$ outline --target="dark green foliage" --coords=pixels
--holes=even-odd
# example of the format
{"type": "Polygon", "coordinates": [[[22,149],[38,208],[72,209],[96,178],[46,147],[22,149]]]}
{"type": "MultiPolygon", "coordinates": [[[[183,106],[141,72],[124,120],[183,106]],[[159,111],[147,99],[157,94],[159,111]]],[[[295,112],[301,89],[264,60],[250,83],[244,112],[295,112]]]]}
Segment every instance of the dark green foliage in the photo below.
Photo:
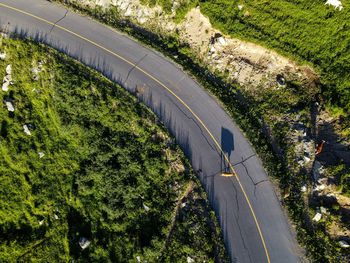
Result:
{"type": "MultiPolygon", "coordinates": [[[[10,56],[4,61],[0,61],[0,71],[4,72],[7,64],[12,64],[14,82],[8,93],[0,92],[1,101],[11,99],[15,106],[15,113],[8,113],[6,106],[0,107],[0,200],[0,262],[24,261],[59,262],[74,260],[78,262],[136,262],[136,256],[155,263],[164,244],[177,199],[193,176],[188,167],[183,171],[175,171],[171,162],[185,162],[184,157],[174,144],[169,148],[167,140],[154,140],[154,135],[165,132],[164,128],[157,126],[155,116],[127,92],[90,70],[60,54],[45,47],[19,41],[2,39],[0,45],[10,56]],[[34,81],[31,69],[40,62],[44,65],[38,81],[34,81]],[[92,242],[84,251],[80,248],[79,241],[83,236],[92,242]],[[24,134],[23,124],[28,125],[32,135],[24,134]],[[170,152],[171,159],[165,155],[166,150],[170,152]],[[39,158],[39,152],[45,153],[45,157],[39,158]]],[[[209,231],[215,238],[205,235],[197,236],[206,244],[205,248],[190,246],[197,256],[206,260],[213,258],[216,247],[224,251],[218,232],[209,231]]],[[[189,253],[184,249],[180,249],[177,258],[184,258],[189,253]]],[[[200,230],[207,234],[206,224],[200,224],[200,230]]],[[[182,247],[180,241],[174,240],[171,245],[182,247]]]]}

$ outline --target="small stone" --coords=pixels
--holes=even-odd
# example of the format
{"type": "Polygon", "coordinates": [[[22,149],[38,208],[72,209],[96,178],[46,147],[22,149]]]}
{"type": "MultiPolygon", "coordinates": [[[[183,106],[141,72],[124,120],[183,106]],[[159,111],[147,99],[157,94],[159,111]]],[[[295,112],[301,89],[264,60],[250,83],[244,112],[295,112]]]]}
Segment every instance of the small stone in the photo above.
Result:
{"type": "Polygon", "coordinates": [[[342,240],[340,242],[339,240],[339,245],[343,248],[349,248],[350,246],[346,241],[342,240]]]}
{"type": "Polygon", "coordinates": [[[6,92],[6,90],[7,92],[9,88],[8,88],[10,84],[10,83],[7,79],[5,82],[5,78],[2,86],[2,90],[6,92]]]}
{"type": "Polygon", "coordinates": [[[323,184],[319,186],[317,186],[317,188],[318,190],[323,191],[325,189],[325,185],[323,184]]]}
{"type": "Polygon", "coordinates": [[[334,6],[335,10],[339,9],[340,12],[343,8],[342,2],[339,0],[327,0],[327,3],[326,1],[325,5],[329,5],[334,6]]]}
{"type": "Polygon", "coordinates": [[[321,206],[320,208],[320,212],[323,214],[327,214],[327,209],[326,208],[321,206]]]}
{"type": "Polygon", "coordinates": [[[40,159],[44,157],[45,155],[45,153],[43,152],[39,152],[39,157],[40,159]]]}
{"type": "Polygon", "coordinates": [[[306,192],[307,190],[307,189],[306,185],[305,185],[301,187],[301,192],[306,192]]]}
{"type": "Polygon", "coordinates": [[[185,201],[184,203],[181,204],[182,209],[183,208],[187,205],[185,201]]]}
{"type": "Polygon", "coordinates": [[[143,204],[143,207],[146,212],[148,212],[150,209],[147,205],[143,204]]]}
{"type": "Polygon", "coordinates": [[[32,69],[32,73],[36,75],[39,73],[39,69],[35,67],[33,68],[32,69]]]}
{"type": "Polygon", "coordinates": [[[40,222],[39,220],[39,224],[40,226],[43,225],[44,221],[45,220],[41,220],[40,222]]]}
{"type": "Polygon", "coordinates": [[[226,45],[227,42],[226,41],[223,37],[219,37],[217,40],[217,42],[221,45],[226,45]]]}
{"type": "Polygon", "coordinates": [[[303,165],[305,164],[303,160],[299,160],[297,163],[301,166],[305,166],[303,165]]]}
{"type": "Polygon", "coordinates": [[[193,260],[192,258],[188,256],[187,259],[187,263],[193,263],[194,262],[194,258],[193,260]]]}
{"type": "Polygon", "coordinates": [[[322,174],[323,176],[324,170],[324,169],[322,165],[319,161],[315,161],[313,167],[313,177],[316,182],[322,174]]]}
{"type": "Polygon", "coordinates": [[[136,258],[137,262],[141,262],[141,260],[140,256],[137,256],[136,258]]]}
{"type": "Polygon", "coordinates": [[[305,156],[304,157],[304,161],[307,163],[309,163],[311,160],[309,157],[305,156]]]}
{"type": "Polygon", "coordinates": [[[6,105],[9,112],[14,112],[15,110],[14,106],[13,106],[12,102],[8,101],[6,101],[6,105]]]}
{"type": "Polygon", "coordinates": [[[57,221],[59,218],[57,214],[54,214],[54,217],[57,221]]]}
{"type": "Polygon", "coordinates": [[[0,58],[1,60],[5,60],[7,56],[6,52],[2,52],[4,53],[0,53],[0,58]]]}
{"type": "Polygon", "coordinates": [[[25,125],[27,124],[23,125],[24,132],[28,135],[31,135],[31,133],[27,125],[25,125]]]}
{"type": "Polygon", "coordinates": [[[320,221],[322,217],[322,214],[317,212],[313,219],[312,220],[316,222],[320,221]]]}
{"type": "Polygon", "coordinates": [[[238,9],[241,10],[243,9],[243,5],[238,5],[238,9]]]}
{"type": "Polygon", "coordinates": [[[23,127],[25,134],[30,135],[31,135],[31,133],[26,123],[25,125],[24,123],[23,127]]]}
{"type": "Polygon", "coordinates": [[[79,240],[79,244],[82,249],[83,250],[87,248],[91,243],[91,241],[90,241],[86,238],[85,237],[81,237],[79,240]]]}
{"type": "Polygon", "coordinates": [[[12,67],[10,63],[9,65],[7,65],[6,69],[6,73],[7,75],[11,75],[12,73],[12,67]]]}

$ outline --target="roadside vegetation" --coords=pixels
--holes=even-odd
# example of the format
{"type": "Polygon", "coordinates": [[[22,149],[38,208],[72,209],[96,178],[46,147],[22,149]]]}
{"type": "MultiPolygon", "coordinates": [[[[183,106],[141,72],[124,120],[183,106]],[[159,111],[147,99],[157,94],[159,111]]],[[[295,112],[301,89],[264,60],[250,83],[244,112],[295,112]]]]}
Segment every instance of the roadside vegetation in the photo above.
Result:
{"type": "MultiPolygon", "coordinates": [[[[204,15],[208,16],[212,24],[224,33],[242,39],[255,42],[277,50],[281,53],[299,61],[310,63],[319,70],[322,90],[321,94],[325,104],[337,116],[343,116],[343,135],[350,136],[350,67],[349,60],[350,48],[348,44],[350,40],[350,36],[347,23],[350,12],[350,1],[342,1],[344,8],[340,11],[329,5],[325,5],[326,1],[292,0],[263,1],[245,0],[205,0],[185,1],[178,1],[180,12],[176,14],[181,19],[190,8],[199,6],[204,15]]],[[[166,12],[171,12],[173,0],[142,0],[141,2],[154,6],[156,4],[163,6],[166,12]]]]}
{"type": "MultiPolygon", "coordinates": [[[[340,246],[339,240],[349,240],[350,220],[348,190],[350,185],[349,174],[349,163],[336,156],[328,156],[338,146],[343,153],[349,152],[349,73],[347,60],[348,54],[348,31],[346,27],[348,8],[348,1],[342,1],[344,9],[340,11],[331,6],[325,6],[325,1],[243,1],[215,0],[199,1],[139,0],[150,6],[162,5],[165,14],[174,14],[173,20],[180,24],[189,9],[197,6],[222,33],[259,44],[275,50],[293,60],[310,65],[317,70],[316,89],[311,89],[303,83],[291,81],[274,90],[259,89],[260,93],[247,92],[245,88],[232,81],[225,70],[213,71],[184,39],[180,39],[177,29],[171,33],[161,28],[158,23],[140,23],[139,11],[134,17],[125,16],[116,5],[105,9],[98,6],[83,5],[74,1],[70,2],[70,6],[124,32],[165,53],[192,74],[211,92],[220,99],[257,150],[271,176],[277,179],[281,190],[281,198],[295,224],[298,234],[298,240],[305,246],[307,255],[315,262],[349,262],[348,248],[340,246]],[[325,153],[315,157],[315,147],[324,137],[328,136],[325,153]],[[313,220],[317,214],[322,214],[321,220],[313,220]],[[327,112],[326,117],[321,116],[320,112],[327,112]]],[[[155,22],[163,20],[157,20],[160,12],[156,12],[155,22]]]]}
{"type": "Polygon", "coordinates": [[[201,262],[228,261],[218,224],[204,193],[183,154],[153,113],[134,97],[96,72],[47,47],[27,41],[0,37],[0,72],[11,79],[7,91],[0,91],[0,179],[0,262],[138,262],[143,261],[154,262],[163,257],[165,262],[184,262],[189,258],[201,262]]]}

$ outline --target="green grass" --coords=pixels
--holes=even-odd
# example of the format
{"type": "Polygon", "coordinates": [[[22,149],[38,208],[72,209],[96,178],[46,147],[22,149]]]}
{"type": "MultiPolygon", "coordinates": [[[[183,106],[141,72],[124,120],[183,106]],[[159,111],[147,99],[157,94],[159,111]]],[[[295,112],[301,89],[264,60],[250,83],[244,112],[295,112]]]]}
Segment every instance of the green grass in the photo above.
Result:
{"type": "MultiPolygon", "coordinates": [[[[186,44],[180,43],[177,35],[169,35],[142,30],[131,22],[120,16],[117,8],[105,9],[84,7],[71,1],[69,6],[131,35],[149,46],[161,51],[182,65],[184,69],[194,75],[200,83],[221,100],[226,109],[240,126],[256,149],[264,164],[271,178],[277,178],[282,191],[288,190],[290,193],[289,197],[282,199],[298,231],[298,240],[306,249],[307,257],[316,262],[338,262],[347,261],[348,254],[345,249],[341,250],[338,244],[327,235],[324,224],[312,224],[309,215],[308,207],[300,190],[301,186],[310,181],[309,175],[304,172],[296,173],[290,168],[295,166],[294,162],[290,163],[290,157],[293,153],[286,140],[286,122],[281,120],[274,123],[272,134],[284,148],[281,156],[274,153],[271,146],[271,140],[264,133],[264,126],[262,120],[273,120],[273,114],[287,114],[300,115],[300,121],[310,126],[310,112],[309,103],[313,101],[314,97],[309,95],[313,93],[304,89],[297,83],[289,83],[286,90],[273,94],[273,100],[267,95],[269,103],[263,103],[242,92],[241,88],[236,85],[227,83],[225,74],[212,74],[208,69],[196,56],[186,44]],[[280,109],[279,105],[292,106],[284,112],[280,109]],[[305,95],[306,101],[302,102],[305,95]],[[294,91],[290,92],[290,86],[294,91]]],[[[324,104],[329,105],[339,113],[344,107],[334,105],[330,102],[324,104]]],[[[284,54],[298,59],[297,55],[279,50],[284,54]]],[[[221,12],[230,12],[230,9],[225,9],[223,5],[221,12]]],[[[264,44],[261,41],[251,38],[247,39],[264,44]]],[[[199,2],[202,5],[209,2],[199,2]]],[[[235,23],[235,19],[230,22],[235,23]]],[[[301,62],[305,61],[299,58],[301,62]]]]}
{"type": "Polygon", "coordinates": [[[188,207],[196,217],[204,216],[197,225],[199,242],[184,242],[181,232],[185,227],[192,230],[193,217],[175,223],[176,231],[167,246],[178,248],[177,254],[165,249],[167,262],[184,262],[188,256],[211,263],[217,257],[227,260],[217,221],[212,215],[204,193],[181,152],[166,133],[163,127],[156,125],[156,116],[128,93],[95,72],[57,52],[44,46],[12,39],[0,39],[0,50],[9,54],[5,61],[0,61],[0,72],[4,73],[7,65],[12,64],[14,83],[8,92],[0,91],[0,99],[3,103],[0,112],[0,262],[24,261],[61,262],[74,260],[78,262],[136,262],[136,256],[154,263],[163,249],[177,200],[189,182],[194,181],[199,202],[195,202],[188,207]],[[39,74],[39,80],[35,81],[31,69],[41,62],[44,68],[39,74]],[[80,248],[78,242],[82,236],[91,240],[91,244],[85,251],[80,248]],[[15,113],[9,113],[3,102],[10,100],[15,104],[15,113]],[[173,163],[185,162],[185,171],[175,170],[173,163]],[[23,124],[28,125],[32,135],[24,134],[23,124]],[[165,134],[165,139],[153,139],[156,134],[165,134]],[[39,158],[39,152],[45,153],[44,158],[39,158]],[[144,205],[150,208],[147,212],[144,205]]]}

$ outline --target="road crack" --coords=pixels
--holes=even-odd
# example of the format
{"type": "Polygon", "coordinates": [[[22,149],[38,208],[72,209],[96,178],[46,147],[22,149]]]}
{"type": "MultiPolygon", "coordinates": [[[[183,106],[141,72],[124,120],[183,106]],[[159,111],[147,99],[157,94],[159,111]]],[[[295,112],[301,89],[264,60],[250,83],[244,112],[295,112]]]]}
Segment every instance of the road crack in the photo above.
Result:
{"type": "Polygon", "coordinates": [[[53,30],[59,22],[63,20],[67,15],[69,11],[68,9],[65,9],[65,14],[62,16],[64,17],[62,17],[53,24],[50,30],[50,34],[51,34],[53,30]]]}

